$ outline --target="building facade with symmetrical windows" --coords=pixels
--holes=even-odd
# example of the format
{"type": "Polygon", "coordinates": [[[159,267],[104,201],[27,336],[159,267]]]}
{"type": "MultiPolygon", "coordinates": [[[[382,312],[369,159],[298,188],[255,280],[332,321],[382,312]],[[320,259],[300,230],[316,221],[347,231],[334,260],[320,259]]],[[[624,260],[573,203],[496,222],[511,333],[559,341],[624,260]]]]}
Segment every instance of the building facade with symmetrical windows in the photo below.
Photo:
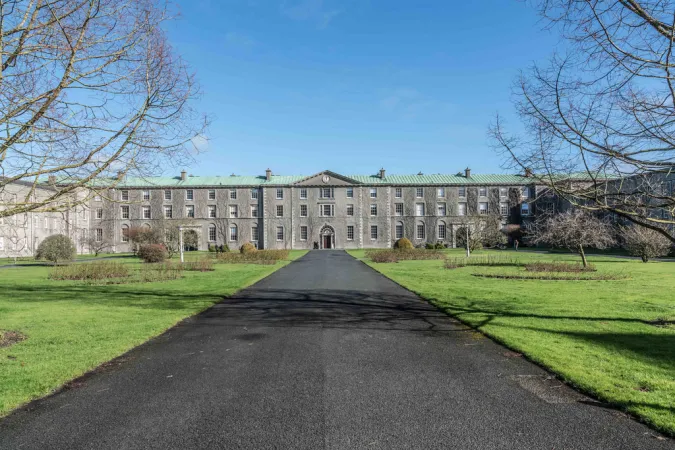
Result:
{"type": "Polygon", "coordinates": [[[504,223],[521,223],[533,214],[531,204],[538,191],[531,178],[518,175],[474,175],[468,170],[457,175],[387,175],[383,169],[376,175],[347,176],[328,171],[309,176],[278,176],[267,170],[265,176],[236,176],[192,177],[183,172],[178,177],[129,178],[117,183],[114,189],[101,190],[89,202],[91,235],[111,242],[113,251],[124,252],[130,249],[128,230],[133,227],[165,227],[169,224],[183,226],[184,232],[196,234],[197,248],[204,251],[210,245],[226,245],[236,249],[248,241],[265,249],[358,248],[386,248],[402,237],[408,238],[416,245],[441,242],[454,247],[456,230],[464,224],[468,216],[494,214],[501,216],[504,223]]]}

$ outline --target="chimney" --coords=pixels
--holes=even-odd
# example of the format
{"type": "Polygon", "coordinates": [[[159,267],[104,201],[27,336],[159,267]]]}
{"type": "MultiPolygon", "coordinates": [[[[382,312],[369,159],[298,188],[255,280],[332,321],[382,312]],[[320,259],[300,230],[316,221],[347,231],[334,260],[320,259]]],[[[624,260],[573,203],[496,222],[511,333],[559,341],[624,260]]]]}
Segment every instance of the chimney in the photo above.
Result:
{"type": "Polygon", "coordinates": [[[465,170],[465,177],[467,178],[471,178],[471,170],[468,166],[465,170]]]}
{"type": "Polygon", "coordinates": [[[184,170],[183,169],[180,173],[180,177],[182,181],[185,181],[187,177],[187,172],[184,170]]]}
{"type": "Polygon", "coordinates": [[[56,176],[54,175],[49,175],[48,178],[48,183],[51,185],[55,185],[56,183],[56,176]]]}
{"type": "Polygon", "coordinates": [[[384,168],[381,168],[379,171],[379,177],[380,179],[384,179],[385,178],[385,174],[386,172],[384,168]]]}
{"type": "Polygon", "coordinates": [[[117,180],[121,180],[123,179],[125,174],[123,170],[122,172],[121,170],[117,172],[117,180]]]}
{"type": "Polygon", "coordinates": [[[268,168],[265,173],[266,173],[266,181],[270,181],[272,176],[272,171],[268,168]]]}
{"type": "Polygon", "coordinates": [[[528,178],[532,177],[532,172],[531,168],[527,167],[529,168],[525,168],[525,171],[524,176],[528,178]]]}

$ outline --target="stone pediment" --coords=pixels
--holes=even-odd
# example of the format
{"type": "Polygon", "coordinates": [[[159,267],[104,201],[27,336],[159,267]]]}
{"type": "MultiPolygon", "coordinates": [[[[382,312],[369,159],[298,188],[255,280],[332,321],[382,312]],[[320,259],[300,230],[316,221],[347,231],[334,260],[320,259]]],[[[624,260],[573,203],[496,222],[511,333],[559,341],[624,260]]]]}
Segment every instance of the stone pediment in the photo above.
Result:
{"type": "Polygon", "coordinates": [[[344,186],[361,184],[361,183],[348,177],[329,171],[323,171],[319,173],[303,179],[294,184],[298,186],[344,186]]]}

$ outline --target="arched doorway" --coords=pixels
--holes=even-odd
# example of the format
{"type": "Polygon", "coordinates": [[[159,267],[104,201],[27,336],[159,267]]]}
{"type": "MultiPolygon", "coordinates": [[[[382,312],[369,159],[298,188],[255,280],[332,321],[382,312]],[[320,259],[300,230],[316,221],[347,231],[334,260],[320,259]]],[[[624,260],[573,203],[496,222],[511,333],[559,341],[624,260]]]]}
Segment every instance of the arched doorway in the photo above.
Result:
{"type": "Polygon", "coordinates": [[[325,225],[320,232],[320,239],[321,247],[319,248],[326,249],[330,249],[335,248],[335,230],[330,225],[325,225]]]}
{"type": "Polygon", "coordinates": [[[192,229],[184,230],[183,241],[184,247],[184,251],[194,251],[198,250],[199,242],[199,237],[196,231],[192,229]]]}

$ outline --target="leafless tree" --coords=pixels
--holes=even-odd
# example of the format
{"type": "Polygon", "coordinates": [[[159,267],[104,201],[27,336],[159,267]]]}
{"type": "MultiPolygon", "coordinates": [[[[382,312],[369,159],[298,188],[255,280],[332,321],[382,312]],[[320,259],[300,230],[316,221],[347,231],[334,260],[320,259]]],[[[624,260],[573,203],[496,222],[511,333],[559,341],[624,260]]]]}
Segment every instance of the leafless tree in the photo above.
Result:
{"type": "Polygon", "coordinates": [[[466,248],[466,256],[469,257],[471,252],[484,247],[494,247],[498,245],[506,243],[506,236],[502,231],[501,218],[498,214],[468,214],[460,218],[461,225],[456,231],[456,240],[466,248]]]}
{"type": "MultiPolygon", "coordinates": [[[[173,51],[162,28],[171,15],[166,0],[2,0],[0,4],[0,177],[0,192],[10,183],[21,181],[33,184],[21,201],[0,206],[0,218],[30,211],[54,211],[74,207],[70,201],[60,201],[83,187],[94,187],[93,196],[98,186],[114,187],[124,174],[145,175],[165,163],[182,164],[195,150],[195,140],[203,140],[206,119],[199,118],[189,104],[198,92],[194,78],[185,64],[173,51]],[[37,184],[48,180],[56,187],[52,194],[38,198],[34,195],[37,184]]],[[[81,204],[89,199],[86,195],[78,200],[81,204]]]]}
{"type": "Polygon", "coordinates": [[[579,254],[582,259],[583,267],[588,266],[584,248],[604,249],[615,243],[613,227],[591,213],[582,209],[568,211],[563,213],[543,216],[528,227],[528,238],[531,243],[549,245],[553,247],[564,248],[579,254]]]}
{"type": "Polygon", "coordinates": [[[100,240],[100,241],[96,239],[96,236],[90,235],[83,235],[80,240],[80,244],[85,247],[96,256],[113,246],[112,242],[109,240],[104,238],[100,240]]]}
{"type": "Polygon", "coordinates": [[[623,240],[623,247],[633,256],[639,256],[645,264],[650,259],[667,255],[673,247],[672,242],[660,233],[651,229],[639,226],[631,226],[627,227],[623,227],[621,231],[621,236],[623,240]]]}
{"type": "Polygon", "coordinates": [[[675,239],[662,225],[675,223],[675,194],[665,186],[663,180],[675,167],[675,0],[621,0],[615,1],[535,0],[539,13],[549,27],[560,31],[568,47],[567,54],[554,54],[547,65],[536,65],[522,74],[515,85],[516,107],[527,131],[521,136],[509,134],[499,116],[488,131],[496,147],[506,154],[507,165],[530,171],[536,180],[549,186],[573,205],[590,210],[603,211],[654,230],[671,240],[675,239]]]}

